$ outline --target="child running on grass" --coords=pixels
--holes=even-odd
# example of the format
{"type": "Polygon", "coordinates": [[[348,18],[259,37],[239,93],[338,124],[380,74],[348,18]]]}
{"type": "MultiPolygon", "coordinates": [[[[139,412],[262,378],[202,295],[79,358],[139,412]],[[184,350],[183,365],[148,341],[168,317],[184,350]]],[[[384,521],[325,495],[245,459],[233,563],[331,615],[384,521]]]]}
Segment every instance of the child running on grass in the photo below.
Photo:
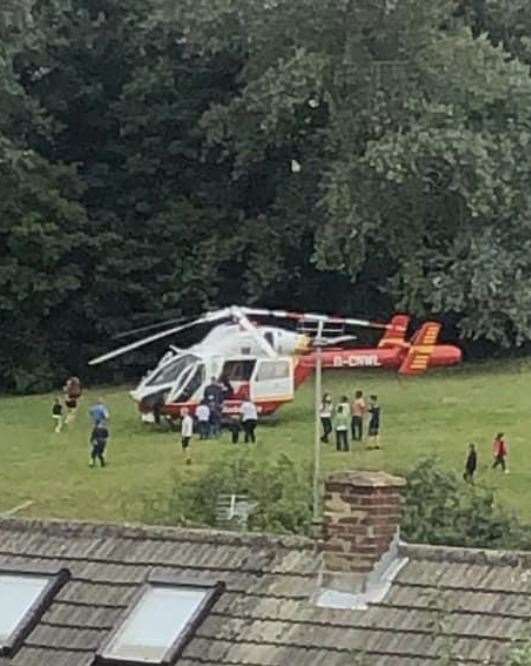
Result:
{"type": "Polygon", "coordinates": [[[474,477],[477,467],[477,452],[474,443],[469,443],[469,450],[465,465],[465,471],[463,477],[466,482],[473,484],[474,482],[474,477]]]}
{"type": "Polygon", "coordinates": [[[101,467],[105,467],[106,463],[104,456],[109,436],[109,432],[104,422],[101,422],[94,426],[91,435],[91,439],[90,441],[92,446],[90,467],[95,467],[96,459],[99,459],[101,467]]]}
{"type": "Polygon", "coordinates": [[[504,437],[504,433],[498,433],[495,438],[493,444],[493,448],[494,462],[492,466],[493,470],[499,466],[501,466],[503,472],[507,474],[508,470],[506,465],[506,461],[508,454],[508,448],[507,443],[504,437]]]}
{"type": "Polygon", "coordinates": [[[64,421],[63,406],[59,398],[56,398],[52,407],[52,417],[55,423],[55,433],[60,433],[62,429],[64,421]]]}

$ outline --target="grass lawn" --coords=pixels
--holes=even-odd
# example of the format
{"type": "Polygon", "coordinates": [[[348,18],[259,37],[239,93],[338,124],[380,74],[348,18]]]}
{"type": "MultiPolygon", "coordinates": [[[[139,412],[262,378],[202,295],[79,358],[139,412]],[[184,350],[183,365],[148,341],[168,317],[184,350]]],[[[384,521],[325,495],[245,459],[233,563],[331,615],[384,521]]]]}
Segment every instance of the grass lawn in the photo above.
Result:
{"type": "MultiPolygon", "coordinates": [[[[356,388],[380,395],[383,416],[382,451],[365,451],[357,444],[351,453],[335,453],[335,447],[323,445],[323,471],[345,468],[383,469],[397,473],[407,471],[422,456],[439,456],[447,467],[462,473],[468,440],[479,444],[479,479],[498,489],[500,501],[531,523],[531,404],[531,365],[521,362],[463,366],[453,370],[433,372],[418,378],[400,378],[392,373],[365,371],[331,371],[324,375],[324,388],[337,397],[344,393],[352,396],[356,388]],[[508,437],[510,475],[490,470],[492,438],[497,431],[504,431],[508,437]]],[[[159,491],[170,485],[171,469],[184,465],[177,433],[159,432],[141,422],[124,387],[85,392],[76,421],[65,432],[54,434],[51,416],[52,395],[0,398],[0,414],[2,461],[0,469],[0,514],[28,501],[34,502],[17,515],[109,520],[139,519],[141,506],[136,498],[150,490],[159,491]],[[111,409],[111,438],[108,451],[110,464],[105,470],[88,468],[89,406],[100,394],[111,409]]],[[[311,381],[297,393],[296,401],[280,411],[275,422],[258,426],[259,441],[252,455],[267,458],[283,452],[302,463],[310,463],[313,451],[313,387],[311,381]]],[[[221,459],[232,446],[227,432],[220,441],[193,442],[193,464],[186,470],[192,475],[212,460],[221,459]]]]}

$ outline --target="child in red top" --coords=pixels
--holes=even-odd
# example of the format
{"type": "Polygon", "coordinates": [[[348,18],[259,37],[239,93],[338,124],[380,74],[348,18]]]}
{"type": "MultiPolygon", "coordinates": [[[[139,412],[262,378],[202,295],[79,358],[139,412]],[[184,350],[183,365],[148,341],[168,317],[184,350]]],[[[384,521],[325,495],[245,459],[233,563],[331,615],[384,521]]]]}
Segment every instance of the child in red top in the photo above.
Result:
{"type": "Polygon", "coordinates": [[[506,466],[506,460],[508,453],[508,447],[506,442],[504,438],[504,433],[498,433],[495,438],[493,444],[493,452],[494,458],[493,469],[501,465],[503,472],[508,473],[506,466]]]}

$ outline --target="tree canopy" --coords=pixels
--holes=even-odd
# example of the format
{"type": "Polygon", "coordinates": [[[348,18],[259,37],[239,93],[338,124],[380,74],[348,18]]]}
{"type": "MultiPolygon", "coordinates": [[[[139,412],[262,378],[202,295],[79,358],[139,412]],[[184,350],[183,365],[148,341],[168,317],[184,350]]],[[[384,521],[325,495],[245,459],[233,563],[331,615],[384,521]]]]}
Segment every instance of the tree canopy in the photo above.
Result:
{"type": "Polygon", "coordinates": [[[303,0],[299,2],[240,0],[130,0],[6,0],[0,10],[0,310],[3,336],[0,345],[0,388],[24,391],[49,386],[68,372],[82,372],[87,358],[106,347],[115,332],[152,319],[234,302],[323,309],[384,317],[396,309],[453,322],[461,337],[508,348],[531,339],[531,223],[529,195],[531,135],[531,8],[522,0],[462,0],[303,0]]]}

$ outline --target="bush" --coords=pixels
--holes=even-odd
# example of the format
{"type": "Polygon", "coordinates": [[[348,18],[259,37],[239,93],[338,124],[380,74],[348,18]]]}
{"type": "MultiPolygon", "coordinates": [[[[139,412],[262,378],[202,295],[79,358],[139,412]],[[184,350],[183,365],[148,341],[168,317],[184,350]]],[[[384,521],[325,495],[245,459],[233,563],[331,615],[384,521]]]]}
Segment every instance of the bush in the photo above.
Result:
{"type": "Polygon", "coordinates": [[[507,666],[531,666],[531,643],[528,641],[513,648],[509,655],[509,661],[507,666]]]}
{"type": "Polygon", "coordinates": [[[494,491],[486,486],[472,486],[465,483],[455,473],[444,471],[437,460],[423,459],[406,477],[408,483],[404,492],[405,504],[401,530],[404,538],[410,542],[482,548],[517,549],[531,549],[531,528],[521,525],[515,516],[507,513],[497,504],[494,491]]]}
{"type": "MultiPolygon", "coordinates": [[[[190,480],[183,471],[174,472],[169,491],[147,494],[139,498],[141,515],[144,522],[172,525],[215,526],[217,505],[220,495],[245,495],[257,505],[248,522],[249,531],[310,535],[312,522],[311,470],[300,466],[285,455],[266,462],[254,460],[249,451],[230,452],[222,462],[212,463],[199,477],[190,480]]],[[[454,473],[444,470],[436,459],[424,459],[406,476],[408,483],[404,491],[404,507],[401,530],[404,539],[413,543],[499,549],[514,549],[531,550],[531,527],[522,525],[516,517],[506,512],[497,505],[494,491],[484,486],[470,486],[454,473]]],[[[137,510],[128,501],[128,511],[138,515],[137,510]]]]}
{"type": "Polygon", "coordinates": [[[309,534],[312,520],[311,497],[311,483],[309,471],[297,466],[287,455],[281,455],[277,460],[266,462],[253,460],[249,453],[237,451],[229,454],[223,462],[211,464],[201,476],[190,481],[178,472],[173,475],[170,492],[147,496],[141,498],[143,519],[147,522],[180,525],[202,525],[215,526],[218,499],[220,495],[235,494],[247,495],[250,501],[256,502],[257,506],[249,518],[248,529],[254,531],[282,533],[309,534]]]}

